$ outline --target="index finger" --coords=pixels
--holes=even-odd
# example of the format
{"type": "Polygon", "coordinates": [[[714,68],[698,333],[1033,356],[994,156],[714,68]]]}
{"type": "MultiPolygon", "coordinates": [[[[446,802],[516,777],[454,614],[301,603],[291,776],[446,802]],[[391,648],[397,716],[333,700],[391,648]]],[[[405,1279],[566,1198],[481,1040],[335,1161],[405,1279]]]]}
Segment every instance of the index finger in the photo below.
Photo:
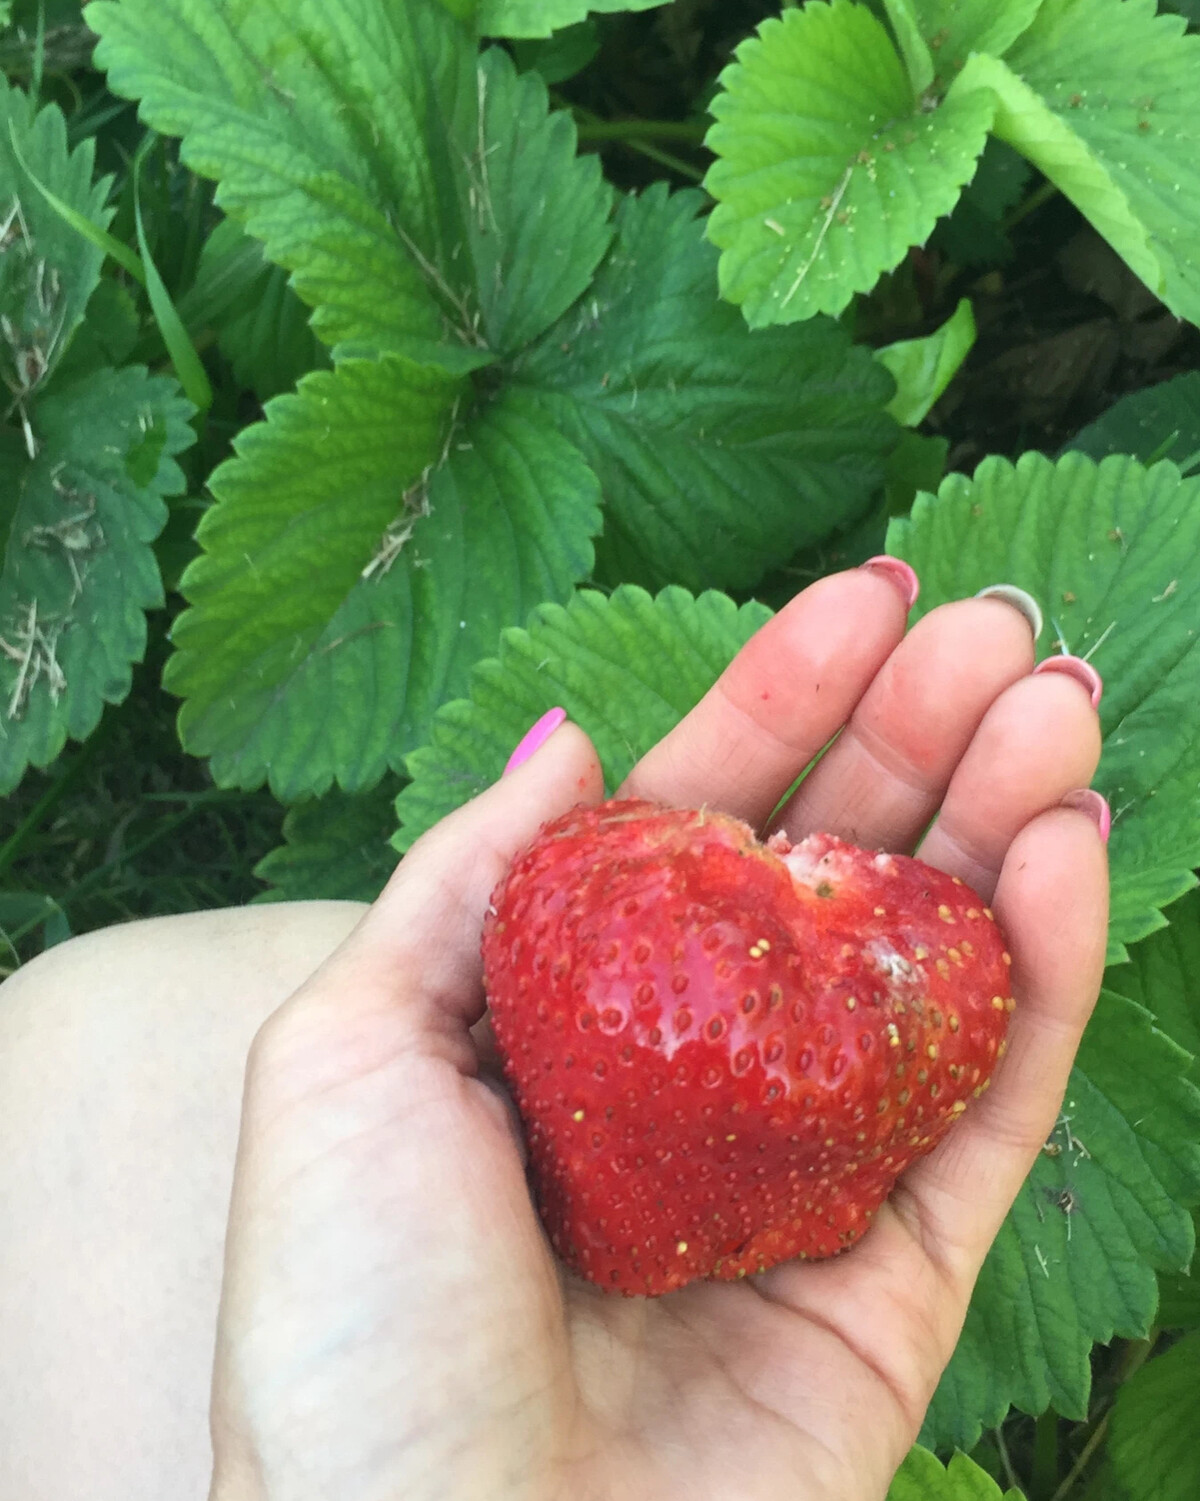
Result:
{"type": "Polygon", "coordinates": [[[697,706],[637,764],[618,794],[682,806],[712,805],[760,827],[807,764],[846,722],[878,671],[904,635],[908,602],[892,570],[866,566],[822,579],[798,595],[748,642],[697,706]]]}

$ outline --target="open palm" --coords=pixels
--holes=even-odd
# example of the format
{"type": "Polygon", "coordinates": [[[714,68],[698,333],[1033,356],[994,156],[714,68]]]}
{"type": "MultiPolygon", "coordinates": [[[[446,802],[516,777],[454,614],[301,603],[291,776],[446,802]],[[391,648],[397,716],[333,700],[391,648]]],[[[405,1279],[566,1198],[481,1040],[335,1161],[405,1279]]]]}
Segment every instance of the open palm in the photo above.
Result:
{"type": "Polygon", "coordinates": [[[700,1283],[658,1300],[613,1298],[571,1277],[554,1261],[529,1198],[519,1134],[502,1090],[483,1007],[478,938],[488,896],[511,857],[544,821],[577,802],[602,797],[601,771],[586,736],[564,725],[532,760],[422,838],[349,940],[263,1028],[251,1053],[228,1244],[213,1409],[216,1501],[328,1501],[855,1501],[879,1501],[912,1439],[958,1335],[978,1268],[1057,1112],[1077,1043],[1098,991],[1106,927],[1106,862],[1095,822],[1060,801],[1091,780],[1100,738],[1090,694],[1066,672],[1033,673],[1032,636],[1020,613],[992,597],[943,606],[904,637],[905,603],[885,571],[868,568],[826,579],[797,598],[746,646],[704,701],[634,769],[625,791],[677,805],[721,807],[761,827],[773,816],[794,838],[819,827],[865,846],[918,852],[990,898],[1012,947],[1017,1010],[997,1081],[932,1154],[911,1168],[859,1246],[829,1263],[784,1265],[739,1284],[700,1283]],[[840,729],[837,740],[780,813],[773,812],[802,769],[840,729]]]}

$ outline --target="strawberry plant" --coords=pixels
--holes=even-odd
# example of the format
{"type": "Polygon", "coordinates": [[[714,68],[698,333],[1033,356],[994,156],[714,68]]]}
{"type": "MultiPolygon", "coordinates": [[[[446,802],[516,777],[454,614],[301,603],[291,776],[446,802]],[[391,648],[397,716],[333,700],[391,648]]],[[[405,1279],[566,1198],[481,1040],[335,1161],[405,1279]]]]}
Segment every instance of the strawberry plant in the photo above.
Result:
{"type": "Polygon", "coordinates": [[[887,548],[921,575],[917,615],[1003,579],[1033,593],[1047,615],[1037,654],[1086,656],[1103,674],[1101,790],[1112,804],[1110,970],[1059,1121],[985,1265],[962,1337],[893,1497],[982,1497],[1019,1484],[1033,1499],[1193,1495],[1191,1455],[1169,1447],[1197,1418],[1193,1215],[1200,1198],[1200,901],[1200,577],[1200,151],[1198,7],[1141,0],[818,0],[776,8],[755,0],[237,0],[12,0],[0,6],[0,777],[14,819],[0,847],[0,919],[13,959],[99,920],[96,895],[203,818],[212,840],[115,911],[123,915],[248,897],[254,860],[267,896],[373,896],[416,836],[496,778],[528,725],[557,703],[594,738],[610,789],[694,705],[743,643],[804,583],[887,548]],[[147,769],[101,841],[79,789],[141,759],[147,769]],[[89,874],[70,854],[102,843],[89,874]]]}

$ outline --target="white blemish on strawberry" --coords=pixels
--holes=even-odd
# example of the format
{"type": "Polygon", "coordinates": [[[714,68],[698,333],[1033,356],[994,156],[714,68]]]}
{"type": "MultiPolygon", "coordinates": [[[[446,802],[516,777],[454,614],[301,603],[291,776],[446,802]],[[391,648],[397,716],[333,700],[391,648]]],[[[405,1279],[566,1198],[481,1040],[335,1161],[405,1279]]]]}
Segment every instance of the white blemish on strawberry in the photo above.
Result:
{"type": "Polygon", "coordinates": [[[829,849],[826,842],[829,835],[810,835],[787,850],[777,850],[795,882],[815,891],[820,885],[854,877],[855,869],[854,851],[839,848],[829,849]]]}
{"type": "Polygon", "coordinates": [[[871,958],[876,968],[892,982],[911,982],[915,974],[914,966],[893,947],[882,939],[873,939],[865,947],[863,952],[871,958]]]}

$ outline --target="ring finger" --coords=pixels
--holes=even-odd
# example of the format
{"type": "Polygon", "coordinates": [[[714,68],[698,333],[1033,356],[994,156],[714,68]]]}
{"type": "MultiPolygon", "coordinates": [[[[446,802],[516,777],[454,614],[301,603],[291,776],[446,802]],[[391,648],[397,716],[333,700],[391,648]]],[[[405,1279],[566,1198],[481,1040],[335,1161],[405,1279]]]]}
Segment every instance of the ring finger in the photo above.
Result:
{"type": "Polygon", "coordinates": [[[986,899],[990,899],[1010,844],[1027,823],[1059,802],[1070,791],[1088,786],[1098,763],[1101,745],[1099,720],[1088,689],[1063,671],[1040,672],[1011,686],[989,710],[951,780],[937,820],[920,846],[921,859],[965,881],[986,899]]]}

